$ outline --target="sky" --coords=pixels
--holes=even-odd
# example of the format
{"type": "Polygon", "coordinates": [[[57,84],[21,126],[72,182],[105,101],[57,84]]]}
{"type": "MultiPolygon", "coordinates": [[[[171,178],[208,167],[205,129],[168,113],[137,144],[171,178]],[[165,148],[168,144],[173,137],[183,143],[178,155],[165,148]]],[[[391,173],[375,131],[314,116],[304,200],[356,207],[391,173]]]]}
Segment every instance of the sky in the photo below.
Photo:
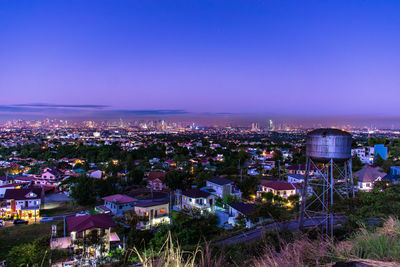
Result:
{"type": "Polygon", "coordinates": [[[89,111],[93,114],[111,114],[122,113],[136,115],[152,113],[156,114],[251,114],[281,116],[361,116],[400,117],[398,105],[400,93],[400,1],[334,0],[309,1],[215,0],[173,0],[146,1],[132,0],[96,0],[10,1],[0,0],[0,114],[69,114],[89,111]]]}

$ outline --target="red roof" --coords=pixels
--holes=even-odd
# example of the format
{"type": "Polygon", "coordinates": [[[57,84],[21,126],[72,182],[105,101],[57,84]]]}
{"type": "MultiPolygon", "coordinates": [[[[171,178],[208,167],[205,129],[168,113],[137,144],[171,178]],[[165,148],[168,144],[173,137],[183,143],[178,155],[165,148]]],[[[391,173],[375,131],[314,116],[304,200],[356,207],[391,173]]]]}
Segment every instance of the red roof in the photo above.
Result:
{"type": "Polygon", "coordinates": [[[80,216],[68,217],[66,218],[67,230],[69,232],[79,232],[84,231],[88,229],[95,228],[101,228],[105,229],[116,226],[115,222],[112,219],[110,215],[106,214],[95,214],[93,215],[88,215],[80,216]]]}
{"type": "Polygon", "coordinates": [[[130,197],[126,195],[118,194],[114,194],[116,195],[112,195],[104,197],[101,199],[103,200],[114,203],[119,204],[129,203],[137,201],[137,199],[130,197]]]}
{"type": "Polygon", "coordinates": [[[9,188],[13,187],[15,188],[15,187],[27,185],[29,183],[11,183],[13,184],[8,184],[0,186],[0,188],[6,188],[11,187],[9,188]]]}
{"type": "Polygon", "coordinates": [[[182,195],[192,198],[206,198],[211,195],[210,193],[203,191],[197,188],[192,188],[194,189],[190,189],[183,192],[182,195]]]}
{"type": "Polygon", "coordinates": [[[301,189],[301,185],[298,183],[292,183],[286,182],[280,181],[282,182],[276,181],[269,181],[261,184],[262,186],[274,189],[279,191],[282,190],[286,190],[301,189]]]}
{"type": "Polygon", "coordinates": [[[23,200],[36,199],[40,199],[42,194],[42,188],[32,187],[31,188],[21,189],[6,189],[3,199],[8,200],[23,200]],[[37,196],[31,197],[29,197],[29,193],[33,193],[37,196]]]}
{"type": "Polygon", "coordinates": [[[147,179],[150,180],[154,180],[159,179],[160,181],[164,181],[166,173],[161,171],[150,171],[147,179]]]}

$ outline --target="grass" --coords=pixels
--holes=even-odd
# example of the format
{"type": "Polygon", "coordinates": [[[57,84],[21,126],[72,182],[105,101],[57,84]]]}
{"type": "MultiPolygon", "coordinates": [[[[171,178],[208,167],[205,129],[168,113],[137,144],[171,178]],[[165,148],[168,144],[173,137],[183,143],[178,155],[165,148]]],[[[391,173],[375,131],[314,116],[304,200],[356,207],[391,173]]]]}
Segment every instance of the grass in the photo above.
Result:
{"type": "Polygon", "coordinates": [[[354,258],[378,260],[385,261],[393,261],[400,262],[400,222],[398,219],[388,218],[382,227],[378,228],[373,231],[369,231],[364,228],[360,229],[352,238],[345,242],[339,243],[336,247],[336,254],[348,259],[354,258]]]}
{"type": "Polygon", "coordinates": [[[20,225],[16,226],[4,227],[0,228],[0,259],[4,259],[13,246],[21,245],[26,243],[31,242],[40,237],[52,234],[51,233],[51,226],[55,222],[48,222],[50,223],[45,223],[26,225],[20,225]]]}

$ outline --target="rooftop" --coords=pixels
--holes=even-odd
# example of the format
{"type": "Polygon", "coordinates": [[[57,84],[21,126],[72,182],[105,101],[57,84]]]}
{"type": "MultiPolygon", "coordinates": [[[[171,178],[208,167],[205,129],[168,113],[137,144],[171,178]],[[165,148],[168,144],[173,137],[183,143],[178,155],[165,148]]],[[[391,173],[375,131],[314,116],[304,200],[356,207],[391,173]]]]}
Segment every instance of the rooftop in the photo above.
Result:
{"type": "Polygon", "coordinates": [[[137,199],[131,197],[126,195],[118,194],[113,195],[107,196],[102,198],[102,200],[114,203],[119,204],[129,203],[137,201],[137,199]]]}
{"type": "Polygon", "coordinates": [[[183,192],[182,195],[193,198],[206,198],[211,195],[210,193],[203,191],[197,188],[192,188],[194,189],[190,189],[183,192]]]}
{"type": "Polygon", "coordinates": [[[66,219],[67,231],[70,232],[79,232],[84,231],[88,229],[95,228],[101,228],[106,229],[112,227],[116,225],[114,221],[112,219],[110,215],[104,214],[96,214],[94,215],[77,216],[71,217],[67,217],[66,219]]]}
{"type": "Polygon", "coordinates": [[[206,181],[216,184],[221,185],[231,184],[234,183],[230,180],[218,177],[213,177],[215,178],[212,178],[206,181]]]}
{"type": "Polygon", "coordinates": [[[263,186],[274,189],[279,191],[282,190],[287,190],[300,189],[301,187],[302,186],[298,183],[292,183],[281,181],[268,181],[270,182],[266,182],[262,183],[262,187],[263,186]]]}

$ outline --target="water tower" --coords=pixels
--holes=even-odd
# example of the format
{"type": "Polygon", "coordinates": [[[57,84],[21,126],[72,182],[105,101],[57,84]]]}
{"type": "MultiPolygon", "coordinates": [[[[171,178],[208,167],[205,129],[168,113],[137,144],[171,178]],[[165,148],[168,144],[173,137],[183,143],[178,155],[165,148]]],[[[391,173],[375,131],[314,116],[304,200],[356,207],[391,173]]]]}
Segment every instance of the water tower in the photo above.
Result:
{"type": "Polygon", "coordinates": [[[340,198],[349,197],[350,192],[354,198],[354,190],[352,172],[352,165],[351,146],[352,138],[351,134],[341,130],[335,129],[317,129],[308,133],[306,139],[306,169],[304,179],[301,202],[299,221],[299,228],[302,229],[305,221],[304,218],[309,218],[309,220],[316,220],[318,225],[323,225],[322,229],[327,233],[330,231],[331,237],[333,234],[334,219],[331,208],[334,203],[334,194],[337,194],[340,198]],[[313,186],[313,197],[309,203],[307,203],[307,190],[309,186],[313,186]],[[315,210],[315,204],[320,204],[321,210],[315,210]],[[313,209],[310,208],[314,205],[313,209]]]}

